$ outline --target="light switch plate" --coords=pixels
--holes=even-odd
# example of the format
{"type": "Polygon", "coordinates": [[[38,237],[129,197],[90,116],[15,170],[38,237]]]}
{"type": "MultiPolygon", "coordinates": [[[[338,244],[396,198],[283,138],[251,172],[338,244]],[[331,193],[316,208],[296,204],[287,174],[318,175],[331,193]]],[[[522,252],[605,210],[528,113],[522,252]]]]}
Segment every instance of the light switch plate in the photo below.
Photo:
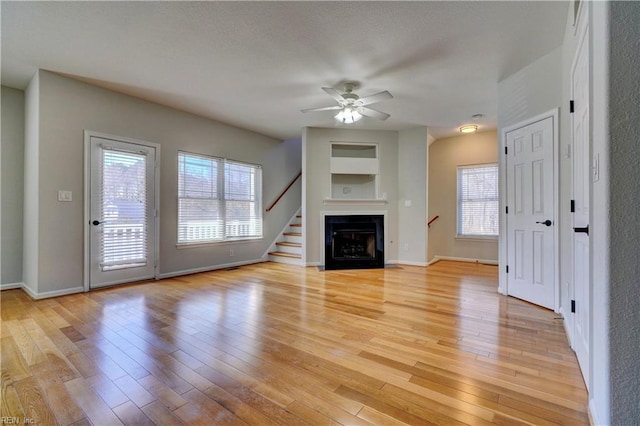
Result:
{"type": "Polygon", "coordinates": [[[63,190],[59,190],[58,193],[58,201],[63,202],[71,202],[72,200],[72,191],[63,190]]]}
{"type": "Polygon", "coordinates": [[[410,200],[405,200],[404,205],[406,207],[411,207],[412,205],[412,201],[410,200]]]}

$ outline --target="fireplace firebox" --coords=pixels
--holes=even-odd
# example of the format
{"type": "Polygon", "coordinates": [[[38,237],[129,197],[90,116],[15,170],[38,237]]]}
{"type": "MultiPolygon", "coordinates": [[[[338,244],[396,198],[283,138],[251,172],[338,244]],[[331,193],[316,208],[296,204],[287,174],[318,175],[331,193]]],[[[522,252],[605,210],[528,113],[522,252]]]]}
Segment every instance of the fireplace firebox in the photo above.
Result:
{"type": "Polygon", "coordinates": [[[325,220],[325,269],[357,269],[384,268],[384,215],[326,215],[325,220]]]}

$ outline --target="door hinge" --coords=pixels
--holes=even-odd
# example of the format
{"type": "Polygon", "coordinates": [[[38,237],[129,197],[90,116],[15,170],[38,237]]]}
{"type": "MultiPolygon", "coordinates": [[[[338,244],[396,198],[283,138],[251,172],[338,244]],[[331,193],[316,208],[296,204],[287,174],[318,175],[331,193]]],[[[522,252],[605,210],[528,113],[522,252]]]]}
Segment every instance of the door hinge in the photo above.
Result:
{"type": "Polygon", "coordinates": [[[506,272],[508,275],[509,271],[509,267],[510,266],[506,265],[506,272]]]}
{"type": "Polygon", "coordinates": [[[508,148],[509,147],[505,146],[505,155],[508,155],[508,148]]]}
{"type": "Polygon", "coordinates": [[[575,212],[575,200],[570,200],[570,212],[573,213],[575,212]]]}
{"type": "Polygon", "coordinates": [[[570,113],[574,113],[574,100],[570,100],[569,103],[569,111],[570,113]]]}
{"type": "Polygon", "coordinates": [[[508,214],[508,206],[505,206],[505,213],[508,214]]]}
{"type": "Polygon", "coordinates": [[[571,300],[571,313],[575,313],[576,311],[576,304],[575,300],[571,300]]]}

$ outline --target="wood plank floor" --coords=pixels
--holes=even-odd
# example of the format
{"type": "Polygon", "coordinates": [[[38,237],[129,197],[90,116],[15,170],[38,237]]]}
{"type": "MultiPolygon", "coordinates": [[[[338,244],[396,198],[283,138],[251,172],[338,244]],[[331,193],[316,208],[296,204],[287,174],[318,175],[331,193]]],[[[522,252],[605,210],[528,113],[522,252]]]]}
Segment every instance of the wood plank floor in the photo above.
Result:
{"type": "Polygon", "coordinates": [[[442,261],[427,268],[403,266],[395,268],[360,271],[328,271],[269,263],[108,289],[33,302],[21,289],[1,292],[1,341],[2,417],[27,418],[40,425],[184,424],[319,425],[483,424],[588,425],[586,392],[575,357],[568,345],[561,318],[549,311],[497,293],[497,266],[442,261]]]}

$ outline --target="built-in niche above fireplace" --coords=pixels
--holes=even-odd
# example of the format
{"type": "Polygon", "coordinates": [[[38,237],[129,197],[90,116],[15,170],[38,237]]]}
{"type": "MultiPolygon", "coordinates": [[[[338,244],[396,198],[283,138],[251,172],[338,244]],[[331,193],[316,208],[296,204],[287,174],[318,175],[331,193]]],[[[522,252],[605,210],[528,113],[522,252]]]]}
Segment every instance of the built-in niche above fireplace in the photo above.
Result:
{"type": "Polygon", "coordinates": [[[325,269],[355,269],[384,268],[384,215],[325,215],[325,269]]]}

